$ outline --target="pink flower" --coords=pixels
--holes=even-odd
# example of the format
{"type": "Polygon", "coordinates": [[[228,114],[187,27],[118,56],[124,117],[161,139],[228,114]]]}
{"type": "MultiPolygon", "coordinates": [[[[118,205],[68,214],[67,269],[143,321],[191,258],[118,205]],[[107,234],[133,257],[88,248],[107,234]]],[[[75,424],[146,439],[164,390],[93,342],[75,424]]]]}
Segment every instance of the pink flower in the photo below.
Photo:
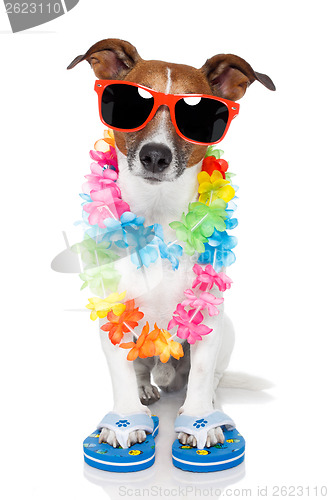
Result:
{"type": "Polygon", "coordinates": [[[116,152],[114,147],[112,146],[111,145],[109,151],[105,152],[91,150],[90,153],[90,157],[100,165],[101,167],[112,166],[118,171],[118,165],[116,152]]]}
{"type": "MultiPolygon", "coordinates": [[[[97,225],[101,228],[107,228],[103,221],[108,218],[111,217],[119,219],[123,213],[131,210],[128,204],[116,196],[118,192],[112,186],[100,191],[92,191],[90,194],[92,201],[91,203],[87,203],[83,205],[83,209],[90,214],[88,220],[91,225],[97,225]]],[[[116,189],[118,187],[114,185],[116,189]]]]}
{"type": "Polygon", "coordinates": [[[194,344],[198,340],[202,340],[202,335],[207,335],[213,330],[202,324],[203,316],[201,312],[194,309],[192,309],[187,312],[184,308],[182,304],[178,304],[173,316],[172,320],[168,323],[168,330],[172,329],[176,325],[178,326],[177,335],[179,338],[186,339],[190,344],[194,344]]]}
{"type": "MultiPolygon", "coordinates": [[[[118,178],[118,174],[113,170],[109,168],[104,169],[97,163],[92,163],[90,167],[92,173],[85,176],[88,182],[85,182],[82,187],[84,193],[89,193],[92,191],[98,191],[104,189],[114,183],[118,178]]],[[[121,196],[120,190],[115,184],[112,189],[117,189],[117,197],[121,196]]]]}
{"type": "Polygon", "coordinates": [[[209,264],[203,269],[200,265],[196,264],[192,267],[194,272],[197,276],[192,285],[192,288],[195,288],[199,283],[201,291],[211,290],[214,284],[218,286],[219,290],[223,292],[231,287],[232,281],[224,272],[217,273],[213,267],[209,264]]]}
{"type": "Polygon", "coordinates": [[[208,312],[210,316],[218,315],[219,313],[218,309],[217,309],[216,305],[220,305],[224,300],[223,298],[217,298],[210,293],[206,292],[201,293],[198,298],[191,289],[188,289],[183,292],[187,298],[182,303],[183,307],[187,305],[191,307],[195,307],[201,309],[207,308],[208,312]]]}

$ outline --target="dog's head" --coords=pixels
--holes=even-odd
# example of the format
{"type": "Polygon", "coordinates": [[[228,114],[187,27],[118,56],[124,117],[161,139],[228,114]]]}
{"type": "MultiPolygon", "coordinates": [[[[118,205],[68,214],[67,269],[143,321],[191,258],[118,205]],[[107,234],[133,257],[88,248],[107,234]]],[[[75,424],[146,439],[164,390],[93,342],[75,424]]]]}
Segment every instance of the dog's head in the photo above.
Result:
{"type": "MultiPolygon", "coordinates": [[[[154,60],[148,61],[142,59],[134,46],[128,42],[117,39],[106,39],[95,44],[83,55],[77,56],[67,68],[71,69],[83,60],[87,60],[93,69],[97,78],[107,80],[126,80],[168,94],[201,94],[212,95],[235,101],[241,98],[250,84],[257,80],[270,90],[275,90],[275,86],[268,76],[254,71],[244,59],[232,54],[219,54],[212,57],[199,69],[186,65],[168,63],[154,60]]],[[[161,105],[153,117],[142,129],[135,132],[123,132],[115,131],[115,138],[118,149],[127,159],[128,167],[133,175],[142,177],[146,182],[157,183],[164,181],[171,181],[182,175],[185,169],[197,164],[202,160],[208,147],[188,142],[178,135],[171,120],[168,106],[161,105]]]]}

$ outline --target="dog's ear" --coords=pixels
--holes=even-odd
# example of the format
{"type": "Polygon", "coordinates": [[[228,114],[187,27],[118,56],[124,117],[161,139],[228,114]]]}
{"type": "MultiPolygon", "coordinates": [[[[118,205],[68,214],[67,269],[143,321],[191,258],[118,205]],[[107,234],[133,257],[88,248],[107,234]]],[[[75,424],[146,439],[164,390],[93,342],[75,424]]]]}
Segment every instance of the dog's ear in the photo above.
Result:
{"type": "Polygon", "coordinates": [[[129,42],[118,39],[107,39],[99,41],[95,44],[83,55],[77,56],[66,69],[71,69],[83,60],[87,60],[91,66],[97,78],[102,79],[120,79],[126,76],[127,74],[135,65],[141,59],[135,47],[131,44],[129,42]]]}
{"type": "Polygon", "coordinates": [[[267,88],[271,90],[276,90],[272,80],[266,75],[261,73],[255,72],[252,68],[244,59],[232,54],[219,54],[207,60],[201,70],[207,78],[212,88],[214,95],[235,101],[241,98],[245,93],[248,86],[256,80],[260,82],[267,88]]]}

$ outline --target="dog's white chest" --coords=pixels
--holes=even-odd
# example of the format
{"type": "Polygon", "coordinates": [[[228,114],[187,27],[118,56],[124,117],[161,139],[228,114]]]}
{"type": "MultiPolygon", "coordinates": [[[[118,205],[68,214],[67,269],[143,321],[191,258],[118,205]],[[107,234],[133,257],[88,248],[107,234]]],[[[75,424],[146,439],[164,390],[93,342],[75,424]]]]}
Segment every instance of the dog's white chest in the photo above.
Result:
{"type": "MultiPolygon", "coordinates": [[[[170,222],[180,220],[183,212],[187,213],[189,201],[197,201],[197,175],[201,168],[201,163],[188,169],[176,181],[157,184],[149,184],[139,177],[132,175],[123,156],[118,152],[120,173],[118,182],[122,193],[122,197],[130,206],[131,211],[137,215],[145,217],[145,227],[156,223],[162,225],[165,243],[174,242],[176,238],[175,232],[169,226],[170,222]]],[[[144,291],[138,298],[138,303],[151,327],[157,322],[159,327],[166,328],[178,303],[184,299],[184,290],[190,287],[193,280],[193,265],[196,261],[196,257],[190,257],[184,254],[180,258],[178,269],[173,270],[171,264],[168,260],[159,258],[156,264],[152,264],[144,270],[140,277],[145,283],[144,291]]],[[[133,287],[132,276],[126,276],[122,278],[127,285],[127,297],[132,298],[129,292],[133,287]]]]}

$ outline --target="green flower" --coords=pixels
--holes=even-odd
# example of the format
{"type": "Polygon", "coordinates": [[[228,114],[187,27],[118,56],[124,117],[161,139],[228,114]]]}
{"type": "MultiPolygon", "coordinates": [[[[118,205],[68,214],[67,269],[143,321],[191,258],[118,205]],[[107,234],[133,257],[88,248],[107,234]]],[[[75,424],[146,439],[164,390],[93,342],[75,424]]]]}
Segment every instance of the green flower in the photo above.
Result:
{"type": "Polygon", "coordinates": [[[227,203],[221,199],[217,199],[208,206],[200,202],[189,203],[189,211],[186,217],[188,227],[190,227],[192,231],[198,233],[207,238],[211,236],[216,228],[219,231],[224,231],[226,228],[225,220],[227,217],[225,210],[227,203]]]}
{"type": "Polygon", "coordinates": [[[195,251],[203,253],[205,248],[204,243],[208,241],[199,231],[192,231],[192,230],[187,220],[187,216],[183,213],[181,218],[181,222],[175,221],[169,224],[171,228],[175,230],[177,239],[186,243],[184,250],[188,255],[193,255],[195,251]]]}
{"type": "Polygon", "coordinates": [[[82,290],[88,286],[89,286],[90,290],[97,295],[103,296],[104,294],[107,295],[111,291],[112,293],[117,291],[117,289],[121,276],[119,272],[115,269],[113,264],[110,263],[85,270],[83,273],[79,274],[79,276],[84,282],[80,289],[82,290]]]}
{"type": "Polygon", "coordinates": [[[107,264],[116,260],[117,256],[114,252],[109,249],[109,242],[106,241],[97,243],[91,236],[85,235],[84,240],[76,244],[71,247],[72,251],[76,252],[81,254],[81,258],[86,267],[91,266],[100,266],[104,264],[107,264]]]}
{"type": "Polygon", "coordinates": [[[220,159],[224,152],[223,150],[219,149],[216,148],[216,145],[212,146],[209,146],[207,149],[205,157],[212,156],[213,156],[217,159],[220,159]]]}
{"type": "Polygon", "coordinates": [[[231,184],[232,182],[232,178],[236,176],[237,175],[231,172],[227,172],[225,173],[226,179],[230,181],[231,184]]]}
{"type": "Polygon", "coordinates": [[[196,250],[199,253],[203,253],[205,249],[204,243],[208,242],[208,238],[212,235],[215,228],[219,231],[224,231],[226,227],[225,220],[227,217],[225,210],[227,203],[221,199],[217,199],[209,206],[199,202],[189,203],[189,211],[186,216],[183,212],[181,221],[175,221],[169,224],[171,228],[175,230],[177,239],[186,243],[184,250],[188,255],[193,255],[196,250]]]}

